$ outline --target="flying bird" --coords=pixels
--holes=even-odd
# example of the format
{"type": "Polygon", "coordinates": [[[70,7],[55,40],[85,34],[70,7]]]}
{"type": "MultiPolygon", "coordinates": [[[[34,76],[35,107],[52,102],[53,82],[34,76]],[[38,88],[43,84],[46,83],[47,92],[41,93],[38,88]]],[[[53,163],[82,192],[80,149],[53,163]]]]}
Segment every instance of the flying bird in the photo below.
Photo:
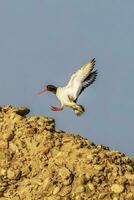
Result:
{"type": "Polygon", "coordinates": [[[78,99],[81,93],[89,86],[94,82],[97,76],[97,70],[93,70],[96,62],[95,58],[85,64],[71,76],[69,81],[66,86],[61,87],[57,87],[53,85],[48,85],[39,92],[38,94],[41,94],[45,92],[51,92],[56,95],[56,96],[59,100],[61,103],[61,107],[57,107],[53,106],[50,107],[52,111],[61,111],[65,108],[63,107],[68,107],[72,108],[77,116],[78,116],[85,112],[85,110],[83,106],[79,104],[77,104],[78,99]]]}

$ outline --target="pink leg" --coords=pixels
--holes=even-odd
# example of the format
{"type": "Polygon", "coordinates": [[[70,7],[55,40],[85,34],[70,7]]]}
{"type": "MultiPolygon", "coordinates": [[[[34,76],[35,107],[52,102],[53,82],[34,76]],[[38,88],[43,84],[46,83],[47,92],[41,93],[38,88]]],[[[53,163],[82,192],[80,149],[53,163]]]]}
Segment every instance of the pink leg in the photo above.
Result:
{"type": "Polygon", "coordinates": [[[58,107],[52,106],[49,108],[53,111],[61,111],[65,108],[63,107],[58,107]]]}

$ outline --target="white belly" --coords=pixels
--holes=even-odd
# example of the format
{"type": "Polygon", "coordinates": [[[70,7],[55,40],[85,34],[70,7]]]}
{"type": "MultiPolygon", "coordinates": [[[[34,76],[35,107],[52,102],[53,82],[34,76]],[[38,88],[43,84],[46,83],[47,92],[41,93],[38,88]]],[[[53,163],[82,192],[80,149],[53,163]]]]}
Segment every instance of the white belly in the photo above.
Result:
{"type": "Polygon", "coordinates": [[[75,86],[75,88],[71,87],[61,87],[57,89],[56,97],[57,95],[57,97],[60,101],[62,105],[62,106],[66,106],[66,105],[70,104],[70,99],[69,97],[73,98],[75,100],[78,96],[80,89],[80,85],[77,85],[77,89],[75,86]]]}
{"type": "Polygon", "coordinates": [[[57,95],[57,97],[60,101],[62,106],[68,105],[68,104],[70,101],[68,95],[70,94],[70,90],[69,89],[64,87],[61,87],[57,89],[56,97],[57,95]]]}

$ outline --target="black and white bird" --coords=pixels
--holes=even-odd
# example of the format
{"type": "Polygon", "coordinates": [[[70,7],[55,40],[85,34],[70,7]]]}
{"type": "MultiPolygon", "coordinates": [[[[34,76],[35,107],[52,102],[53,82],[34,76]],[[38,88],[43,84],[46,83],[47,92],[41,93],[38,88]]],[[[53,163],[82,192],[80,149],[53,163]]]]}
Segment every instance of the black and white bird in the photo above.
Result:
{"type": "Polygon", "coordinates": [[[84,65],[71,76],[69,81],[66,86],[61,87],[57,87],[53,85],[48,85],[39,92],[38,94],[41,94],[48,91],[54,93],[61,103],[61,107],[59,107],[51,106],[51,110],[54,111],[61,111],[65,108],[63,107],[68,107],[72,108],[77,116],[78,116],[85,112],[85,110],[83,106],[78,104],[77,103],[79,97],[82,92],[95,81],[97,74],[97,70],[93,71],[96,62],[94,58],[84,65]]]}

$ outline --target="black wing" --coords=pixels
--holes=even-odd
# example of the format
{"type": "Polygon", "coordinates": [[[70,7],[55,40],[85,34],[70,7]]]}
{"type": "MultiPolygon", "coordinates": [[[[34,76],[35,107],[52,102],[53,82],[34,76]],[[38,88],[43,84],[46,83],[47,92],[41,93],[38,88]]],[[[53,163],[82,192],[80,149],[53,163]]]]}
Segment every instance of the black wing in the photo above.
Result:
{"type": "Polygon", "coordinates": [[[95,71],[91,72],[86,78],[83,82],[83,85],[81,90],[76,100],[74,101],[77,102],[78,98],[80,95],[85,89],[86,88],[92,84],[96,79],[98,73],[96,69],[95,71]]]}

